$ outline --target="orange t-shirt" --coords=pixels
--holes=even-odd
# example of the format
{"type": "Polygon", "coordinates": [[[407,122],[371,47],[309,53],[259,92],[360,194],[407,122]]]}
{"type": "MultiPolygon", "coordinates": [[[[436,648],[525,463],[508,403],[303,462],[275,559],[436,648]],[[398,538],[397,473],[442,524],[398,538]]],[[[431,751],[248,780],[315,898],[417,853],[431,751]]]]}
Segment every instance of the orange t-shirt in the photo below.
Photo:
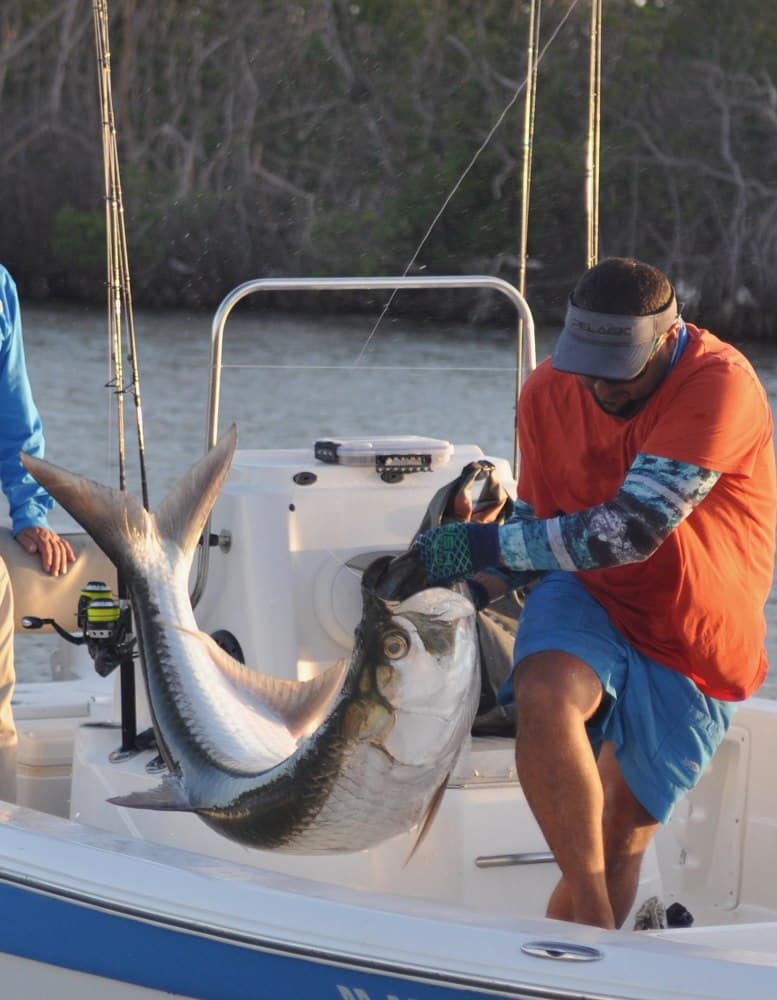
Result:
{"type": "Polygon", "coordinates": [[[615,627],[646,655],[690,677],[705,695],[726,700],[741,700],[756,691],[767,671],[763,609],[772,585],[777,499],[772,419],[765,392],[746,357],[710,333],[688,324],[688,342],[679,360],[639,413],[625,420],[604,413],[574,375],[556,372],[547,360],[527,379],[519,406],[520,468],[518,494],[542,518],[574,513],[614,498],[638,452],[679,460],[722,473],[710,493],[645,562],[578,572],[582,583],[606,609],[615,627]]]}

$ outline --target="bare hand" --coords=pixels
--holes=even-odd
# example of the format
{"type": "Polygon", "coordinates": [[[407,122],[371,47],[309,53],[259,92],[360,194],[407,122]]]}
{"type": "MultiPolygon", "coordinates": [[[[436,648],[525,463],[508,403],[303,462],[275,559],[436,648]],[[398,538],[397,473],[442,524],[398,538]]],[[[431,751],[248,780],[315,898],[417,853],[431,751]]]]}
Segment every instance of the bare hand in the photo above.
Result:
{"type": "Polygon", "coordinates": [[[15,537],[17,542],[30,554],[39,553],[42,569],[54,577],[67,573],[69,563],[75,562],[75,555],[69,543],[49,528],[41,527],[28,527],[19,532],[15,537]]]}

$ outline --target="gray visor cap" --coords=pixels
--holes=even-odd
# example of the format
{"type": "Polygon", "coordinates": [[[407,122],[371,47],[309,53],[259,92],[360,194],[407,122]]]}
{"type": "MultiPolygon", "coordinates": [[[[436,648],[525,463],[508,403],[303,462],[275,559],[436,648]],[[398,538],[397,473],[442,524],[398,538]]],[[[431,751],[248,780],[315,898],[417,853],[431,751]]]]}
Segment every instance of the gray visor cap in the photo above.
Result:
{"type": "Polygon", "coordinates": [[[673,289],[670,303],[659,312],[637,317],[593,312],[576,306],[569,300],[564,327],[555,345],[552,355],[552,366],[560,371],[615,380],[632,378],[644,366],[658,337],[671,327],[678,318],[677,302],[673,289]]]}

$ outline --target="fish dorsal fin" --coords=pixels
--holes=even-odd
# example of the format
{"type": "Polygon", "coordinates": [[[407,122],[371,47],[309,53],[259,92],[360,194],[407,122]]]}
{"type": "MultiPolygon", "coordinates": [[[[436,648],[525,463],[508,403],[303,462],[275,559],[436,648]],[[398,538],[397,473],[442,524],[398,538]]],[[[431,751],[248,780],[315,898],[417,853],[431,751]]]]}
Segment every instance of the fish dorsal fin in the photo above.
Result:
{"type": "Polygon", "coordinates": [[[236,687],[243,690],[269,708],[286,726],[295,739],[312,733],[319,727],[329,713],[344,684],[350,662],[343,658],[312,679],[301,681],[272,677],[247,667],[228,654],[211,636],[204,632],[190,630],[172,623],[172,627],[198,638],[203,643],[220,672],[236,687]]]}
{"type": "Polygon", "coordinates": [[[110,798],[106,801],[119,806],[162,811],[190,812],[195,811],[188,798],[184,789],[179,780],[171,775],[165,775],[160,784],[148,789],[110,798]]]}
{"type": "Polygon", "coordinates": [[[237,427],[233,424],[215,446],[206,453],[178,482],[162,503],[156,513],[157,526],[161,537],[173,540],[185,555],[192,554],[213,506],[227,476],[237,443],[237,427]]]}
{"type": "Polygon", "coordinates": [[[22,453],[20,459],[27,470],[34,478],[91,536],[111,561],[118,566],[126,559],[127,542],[131,537],[144,537],[151,524],[150,518],[140,502],[132,495],[75,475],[53,464],[22,453]]]}

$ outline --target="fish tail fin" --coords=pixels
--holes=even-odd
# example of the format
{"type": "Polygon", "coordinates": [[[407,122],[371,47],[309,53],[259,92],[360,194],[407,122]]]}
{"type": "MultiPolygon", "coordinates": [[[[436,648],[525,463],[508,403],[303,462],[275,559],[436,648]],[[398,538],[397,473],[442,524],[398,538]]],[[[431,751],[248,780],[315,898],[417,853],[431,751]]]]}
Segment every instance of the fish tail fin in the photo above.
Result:
{"type": "Polygon", "coordinates": [[[143,537],[148,533],[151,519],[139,501],[132,495],[79,476],[48,462],[23,453],[19,456],[25,468],[33,477],[88,533],[113,563],[119,568],[126,566],[131,547],[125,544],[130,537],[143,537]]]}
{"type": "Polygon", "coordinates": [[[154,538],[172,539],[185,555],[191,556],[228,472],[237,441],[237,432],[234,423],[213,449],[200,459],[176,485],[154,515],[146,511],[138,499],[125,491],[120,491],[79,476],[50,463],[22,453],[21,458],[24,467],[77,522],[89,533],[98,545],[119,569],[128,569],[138,543],[154,538]]]}
{"type": "Polygon", "coordinates": [[[237,427],[233,423],[216,445],[205,454],[179,481],[160,506],[156,514],[157,526],[161,537],[173,540],[185,555],[192,555],[218,495],[228,474],[237,442],[237,427]]]}

